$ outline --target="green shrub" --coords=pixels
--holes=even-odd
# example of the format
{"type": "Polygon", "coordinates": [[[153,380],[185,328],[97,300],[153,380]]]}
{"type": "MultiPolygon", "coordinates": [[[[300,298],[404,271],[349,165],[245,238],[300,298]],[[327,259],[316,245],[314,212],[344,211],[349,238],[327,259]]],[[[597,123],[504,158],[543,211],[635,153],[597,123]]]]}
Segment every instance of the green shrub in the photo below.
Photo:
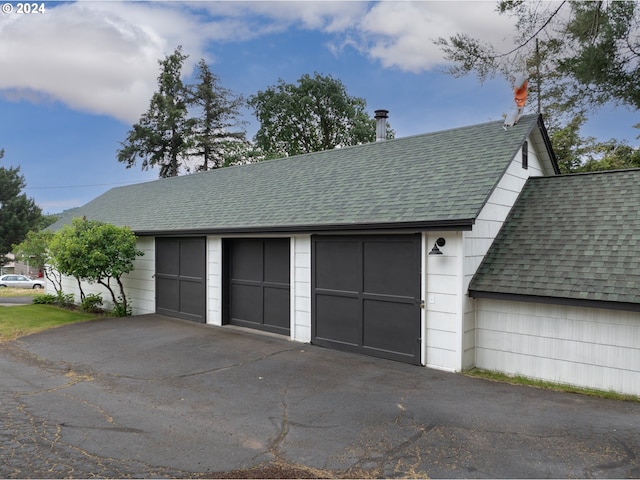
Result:
{"type": "Polygon", "coordinates": [[[38,295],[34,297],[32,303],[35,304],[56,304],[57,302],[57,295],[49,294],[41,294],[43,295],[38,295]]]}
{"type": "Polygon", "coordinates": [[[121,317],[130,316],[132,315],[132,311],[130,306],[128,305],[125,306],[123,303],[117,303],[111,312],[112,315],[116,317],[121,317]]]}
{"type": "Polygon", "coordinates": [[[56,299],[55,304],[60,305],[58,306],[66,307],[70,306],[74,304],[74,294],[65,294],[61,291],[56,295],[56,299]]]}
{"type": "Polygon", "coordinates": [[[101,309],[103,302],[102,298],[100,294],[88,294],[82,301],[80,306],[80,310],[89,313],[100,313],[101,309]]]}
{"type": "Polygon", "coordinates": [[[35,296],[33,300],[33,304],[44,304],[57,305],[63,307],[68,307],[74,303],[74,294],[65,294],[62,292],[60,292],[56,294],[44,294],[35,296]]]}

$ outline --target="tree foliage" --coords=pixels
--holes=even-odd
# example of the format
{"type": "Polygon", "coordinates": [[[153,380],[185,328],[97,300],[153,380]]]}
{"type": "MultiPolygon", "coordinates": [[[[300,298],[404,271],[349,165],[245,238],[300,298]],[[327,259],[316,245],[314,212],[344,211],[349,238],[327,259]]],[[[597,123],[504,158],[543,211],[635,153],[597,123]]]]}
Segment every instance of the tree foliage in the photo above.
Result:
{"type": "Polygon", "coordinates": [[[189,94],[180,77],[183,63],[186,58],[179,47],[159,63],[161,70],[158,80],[158,91],[152,95],[148,111],[142,115],[139,122],[134,124],[117,155],[119,161],[125,163],[128,169],[135,164],[138,158],[142,159],[142,169],[159,166],[159,177],[177,176],[180,166],[192,145],[193,132],[195,121],[188,117],[189,94]]]}
{"type": "Polygon", "coordinates": [[[244,103],[242,96],[235,96],[231,90],[222,87],[219,78],[211,72],[205,61],[201,60],[198,65],[198,72],[197,76],[199,83],[191,87],[191,104],[196,110],[194,133],[194,148],[192,153],[197,164],[196,170],[203,171],[223,167],[236,162],[235,158],[238,152],[246,152],[249,148],[244,131],[231,131],[243,124],[237,119],[240,115],[240,109],[244,103]]]}
{"type": "MultiPolygon", "coordinates": [[[[248,102],[260,123],[260,127],[255,136],[256,145],[260,148],[271,158],[306,153],[371,142],[375,140],[375,121],[365,111],[366,103],[364,99],[350,96],[341,81],[330,76],[325,76],[315,73],[313,77],[305,73],[295,84],[286,83],[281,78],[277,84],[250,97],[248,102]]],[[[389,132],[388,136],[393,138],[393,132],[389,132]]]]}
{"type": "Polygon", "coordinates": [[[50,243],[50,253],[54,266],[60,273],[93,283],[97,283],[105,287],[110,293],[116,312],[124,315],[130,313],[130,308],[122,280],[123,275],[133,270],[135,258],[144,254],[136,248],[136,236],[128,227],[119,227],[101,222],[75,218],[71,225],[67,225],[57,232],[50,243]],[[120,296],[116,296],[112,280],[116,282],[120,296]]]}
{"type": "MultiPolygon", "coordinates": [[[[33,199],[27,198],[26,194],[20,193],[26,184],[19,167],[0,167],[0,257],[11,251],[12,245],[22,242],[28,232],[40,228],[45,222],[41,209],[35,204],[33,199]]],[[[4,156],[4,151],[0,149],[0,159],[4,156]]]]}
{"type": "Polygon", "coordinates": [[[462,33],[436,41],[452,64],[448,73],[459,76],[474,72],[482,80],[500,73],[508,77],[519,71],[527,72],[531,80],[529,84],[534,98],[539,95],[544,110],[554,116],[565,113],[572,117],[609,102],[640,109],[640,7],[636,1],[591,1],[531,2],[524,0],[503,0],[498,3],[498,12],[517,17],[516,32],[514,38],[515,48],[508,52],[500,52],[492,45],[462,33]]]}
{"type": "Polygon", "coordinates": [[[565,126],[554,130],[550,136],[561,173],[565,173],[623,169],[640,167],[640,149],[632,147],[625,142],[614,139],[606,141],[599,141],[592,137],[582,138],[579,133],[581,127],[586,120],[585,115],[577,115],[565,126]]]}
{"type": "Polygon", "coordinates": [[[20,243],[13,246],[13,252],[18,260],[22,261],[29,259],[31,263],[37,266],[44,274],[46,278],[50,281],[59,296],[62,292],[62,281],[60,273],[54,269],[49,252],[49,247],[54,235],[51,231],[45,230],[33,231],[28,232],[25,239],[20,243]]]}
{"type": "Polygon", "coordinates": [[[143,170],[159,166],[159,176],[163,178],[179,175],[180,171],[203,170],[225,166],[238,160],[238,149],[250,150],[243,131],[229,131],[242,124],[237,120],[243,101],[241,96],[235,97],[231,91],[222,87],[218,77],[213,74],[202,59],[198,66],[198,84],[184,84],[181,78],[183,65],[188,56],[182,53],[180,46],[173,53],[159,62],[158,90],[151,98],[149,108],[133,126],[117,153],[118,161],[125,163],[127,168],[134,166],[139,158],[143,170]]]}

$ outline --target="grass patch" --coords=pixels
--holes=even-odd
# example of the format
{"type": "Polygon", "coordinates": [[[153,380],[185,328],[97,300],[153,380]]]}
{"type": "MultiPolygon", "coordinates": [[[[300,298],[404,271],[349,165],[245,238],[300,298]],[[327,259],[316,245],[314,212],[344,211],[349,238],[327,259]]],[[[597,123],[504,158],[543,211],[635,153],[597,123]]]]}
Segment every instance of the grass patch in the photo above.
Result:
{"type": "Polygon", "coordinates": [[[12,340],[22,336],[28,335],[59,326],[91,319],[98,318],[99,315],[68,310],[49,305],[22,305],[14,306],[0,307],[0,341],[12,340]]]}
{"type": "Polygon", "coordinates": [[[578,394],[607,399],[640,403],[640,397],[633,395],[622,394],[612,391],[607,391],[578,387],[567,384],[562,384],[525,377],[520,375],[512,376],[498,372],[479,369],[474,368],[463,373],[469,376],[497,382],[507,383],[513,385],[527,386],[531,387],[578,394]]]}
{"type": "Polygon", "coordinates": [[[24,296],[33,297],[40,294],[43,294],[44,290],[42,289],[37,289],[15,288],[10,288],[2,287],[0,290],[0,297],[22,297],[24,296]]]}

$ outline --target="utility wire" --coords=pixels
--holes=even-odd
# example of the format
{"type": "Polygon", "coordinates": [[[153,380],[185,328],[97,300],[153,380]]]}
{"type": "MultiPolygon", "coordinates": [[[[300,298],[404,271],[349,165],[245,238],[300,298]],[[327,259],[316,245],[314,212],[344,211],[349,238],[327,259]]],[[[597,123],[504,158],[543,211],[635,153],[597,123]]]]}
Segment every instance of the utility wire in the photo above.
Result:
{"type": "Polygon", "coordinates": [[[76,185],[56,186],[27,187],[23,188],[26,190],[41,189],[52,189],[75,188],[83,188],[104,186],[126,185],[140,183],[139,181],[134,181],[132,182],[109,183],[99,184],[76,185]]]}
{"type": "Polygon", "coordinates": [[[508,52],[500,54],[495,55],[489,58],[495,59],[505,57],[511,54],[524,47],[532,40],[538,36],[542,30],[544,30],[557,14],[567,1],[563,0],[559,6],[550,16],[542,26],[534,33],[523,43],[517,46],[508,52]]]}

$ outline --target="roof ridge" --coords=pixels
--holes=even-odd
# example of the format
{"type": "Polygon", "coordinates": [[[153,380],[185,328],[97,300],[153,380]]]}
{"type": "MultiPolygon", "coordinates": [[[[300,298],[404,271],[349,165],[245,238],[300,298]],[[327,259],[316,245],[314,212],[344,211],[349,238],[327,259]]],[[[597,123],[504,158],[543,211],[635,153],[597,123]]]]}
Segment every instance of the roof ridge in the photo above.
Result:
{"type": "MultiPolygon", "coordinates": [[[[295,159],[301,159],[325,154],[332,151],[339,150],[348,150],[360,148],[369,148],[386,143],[390,144],[402,141],[442,134],[459,130],[463,130],[487,126],[494,124],[502,125],[503,119],[498,120],[493,120],[482,123],[466,125],[448,128],[440,130],[415,134],[397,138],[386,140],[382,142],[371,142],[341,147],[335,147],[331,149],[275,158],[246,164],[234,165],[202,171],[198,171],[172,177],[164,177],[142,182],[137,182],[133,185],[141,185],[149,183],[164,181],[169,181],[178,178],[192,178],[199,175],[212,174],[212,172],[233,171],[239,168],[279,162],[295,159]]],[[[529,114],[521,116],[520,121],[538,116],[538,114],[529,114]]],[[[123,185],[115,187],[109,190],[114,190],[133,186],[131,185],[123,185]]]]}

